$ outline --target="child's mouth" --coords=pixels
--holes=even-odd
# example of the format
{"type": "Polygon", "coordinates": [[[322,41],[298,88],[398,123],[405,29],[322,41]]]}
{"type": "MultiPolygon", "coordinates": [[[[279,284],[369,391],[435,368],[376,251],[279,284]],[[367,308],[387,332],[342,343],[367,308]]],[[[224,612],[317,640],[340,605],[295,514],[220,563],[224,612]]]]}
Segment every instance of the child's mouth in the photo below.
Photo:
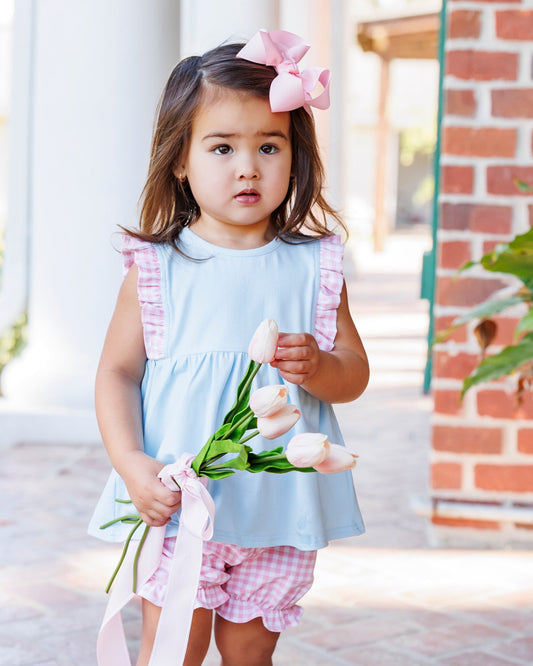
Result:
{"type": "Polygon", "coordinates": [[[247,189],[238,193],[234,198],[238,203],[249,204],[255,204],[260,200],[261,196],[258,192],[252,189],[247,189]]]}

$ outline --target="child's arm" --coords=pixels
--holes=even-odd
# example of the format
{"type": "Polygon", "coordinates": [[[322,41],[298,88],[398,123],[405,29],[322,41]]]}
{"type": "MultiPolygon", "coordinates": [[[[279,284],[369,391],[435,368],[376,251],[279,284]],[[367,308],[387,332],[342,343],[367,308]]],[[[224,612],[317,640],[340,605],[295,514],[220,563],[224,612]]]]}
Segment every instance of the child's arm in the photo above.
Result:
{"type": "Polygon", "coordinates": [[[101,434],[112,465],[124,481],[134,505],[147,525],[158,526],[166,524],[171,516],[180,506],[181,493],[168,490],[156,476],[164,465],[143,452],[143,433],[140,385],[143,377],[146,359],[141,319],[141,312],[137,296],[138,269],[134,264],[126,276],[119,293],[116,306],[106,337],[96,377],[96,413],[101,434]]]}
{"type": "Polygon", "coordinates": [[[346,287],[345,283],[342,288],[340,302],[337,312],[337,331],[333,350],[329,352],[321,351],[312,335],[307,333],[279,334],[278,347],[275,360],[270,364],[279,370],[281,376],[288,381],[300,385],[312,395],[321,400],[332,403],[349,402],[359,397],[366,387],[369,377],[368,360],[362,343],[349,311],[346,287]]]}

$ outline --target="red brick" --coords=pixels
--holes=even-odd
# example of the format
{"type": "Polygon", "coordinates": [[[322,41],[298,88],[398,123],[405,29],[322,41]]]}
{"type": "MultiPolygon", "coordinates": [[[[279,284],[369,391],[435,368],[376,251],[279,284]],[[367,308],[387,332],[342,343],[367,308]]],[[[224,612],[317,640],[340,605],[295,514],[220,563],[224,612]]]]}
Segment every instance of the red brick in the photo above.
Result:
{"type": "Polygon", "coordinates": [[[485,233],[493,233],[509,234],[511,231],[513,209],[509,206],[504,206],[460,203],[462,204],[443,203],[441,207],[441,213],[440,226],[442,229],[461,230],[468,230],[485,233]]]}
{"type": "Polygon", "coordinates": [[[479,390],[477,394],[477,411],[480,416],[489,416],[497,418],[520,419],[533,419],[533,398],[529,392],[524,395],[521,402],[519,404],[515,393],[496,389],[492,390],[479,390]]]}
{"type": "Polygon", "coordinates": [[[525,182],[533,184],[533,167],[508,165],[504,166],[487,166],[487,191],[492,194],[499,194],[515,196],[517,195],[528,196],[532,195],[527,192],[521,192],[516,185],[513,179],[517,178],[525,182]]]}
{"type": "Polygon", "coordinates": [[[474,170],[472,166],[468,166],[446,165],[442,167],[442,192],[452,194],[471,194],[473,190],[474,170]]]}
{"type": "Polygon", "coordinates": [[[431,470],[431,487],[434,489],[461,489],[462,483],[462,467],[460,463],[442,462],[432,463],[431,470]]]}
{"type": "Polygon", "coordinates": [[[496,89],[491,92],[491,100],[492,116],[496,117],[515,118],[529,118],[533,117],[533,89],[528,88],[524,89],[496,89]]]}
{"type": "Polygon", "coordinates": [[[443,152],[447,154],[481,157],[511,157],[515,156],[516,140],[516,129],[489,128],[445,127],[443,134],[443,152]]]}
{"type": "Polygon", "coordinates": [[[525,428],[518,431],[517,442],[517,447],[519,452],[526,454],[533,454],[533,428],[525,428]]]}
{"type": "Polygon", "coordinates": [[[489,279],[462,277],[456,278],[444,276],[438,278],[437,285],[437,293],[436,302],[441,305],[473,306],[481,303],[496,291],[508,285],[507,283],[498,279],[489,279]]]}
{"type": "Polygon", "coordinates": [[[513,418],[516,410],[516,399],[507,392],[498,390],[480,390],[477,395],[477,411],[480,416],[488,416],[500,418],[513,418]]]}
{"type": "Polygon", "coordinates": [[[433,448],[438,451],[446,451],[470,454],[500,454],[502,451],[502,431],[498,428],[457,427],[440,425],[433,426],[433,448]]]}
{"type": "Polygon", "coordinates": [[[469,80],[489,81],[494,80],[506,80],[513,81],[517,79],[518,69],[518,53],[468,50],[454,50],[448,52],[446,56],[446,74],[462,79],[469,80]]]}
{"type": "Polygon", "coordinates": [[[446,390],[438,389],[433,391],[434,407],[434,411],[436,414],[457,415],[462,414],[462,405],[460,397],[460,390],[446,390]]]}
{"type": "Polygon", "coordinates": [[[533,391],[526,391],[522,397],[517,410],[517,414],[519,418],[528,419],[533,419],[533,391]]]}
{"type": "Polygon", "coordinates": [[[439,351],[434,354],[433,361],[433,373],[435,377],[443,378],[458,379],[462,380],[471,373],[478,364],[480,360],[479,355],[475,354],[460,353],[453,355],[443,351],[439,351]]]}
{"type": "Polygon", "coordinates": [[[506,492],[533,492],[533,465],[510,465],[480,464],[475,466],[474,471],[475,487],[484,490],[506,492]]]}
{"type": "Polygon", "coordinates": [[[483,254],[491,252],[499,245],[503,243],[507,242],[512,239],[509,235],[506,239],[484,241],[482,246],[482,250],[483,254]]]}
{"type": "Polygon", "coordinates": [[[519,320],[518,318],[510,317],[494,317],[497,327],[496,334],[494,339],[491,344],[495,346],[506,346],[512,344],[515,340],[514,334],[519,320]]]}
{"type": "Polygon", "coordinates": [[[477,104],[474,90],[451,89],[446,91],[445,104],[445,111],[446,115],[453,115],[467,117],[475,117],[477,109],[477,104]]]}
{"type": "MultiPolygon", "coordinates": [[[[476,520],[464,518],[450,518],[437,516],[433,516],[431,520],[432,523],[438,526],[444,526],[464,528],[484,529],[491,530],[496,530],[500,528],[500,524],[493,521],[476,520]]],[[[486,661],[486,655],[485,658],[485,663],[486,661]]]]}
{"type": "Polygon", "coordinates": [[[448,38],[475,38],[479,37],[481,28],[481,12],[477,11],[461,10],[455,10],[450,13],[448,25],[448,38]]]}
{"type": "MultiPolygon", "coordinates": [[[[434,318],[435,333],[439,333],[451,327],[456,317],[452,316],[442,316],[434,318]]],[[[468,338],[468,334],[466,326],[460,326],[451,333],[447,339],[458,343],[462,343],[466,342],[468,338]]]]}
{"type": "Polygon", "coordinates": [[[471,259],[471,244],[467,241],[449,241],[440,243],[439,248],[439,266],[446,269],[457,269],[471,259]]]}
{"type": "Polygon", "coordinates": [[[499,39],[519,40],[533,40],[533,11],[529,10],[506,10],[504,11],[497,11],[495,15],[496,19],[496,34],[499,39]]]}

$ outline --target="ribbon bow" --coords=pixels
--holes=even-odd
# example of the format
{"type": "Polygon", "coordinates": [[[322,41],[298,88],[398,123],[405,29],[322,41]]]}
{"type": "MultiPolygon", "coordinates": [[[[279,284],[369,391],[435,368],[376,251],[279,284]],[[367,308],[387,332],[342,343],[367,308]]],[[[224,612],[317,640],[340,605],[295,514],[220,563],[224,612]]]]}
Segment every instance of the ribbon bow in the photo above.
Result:
{"type": "MultiPolygon", "coordinates": [[[[202,558],[203,541],[212,538],[215,508],[213,500],[206,488],[207,479],[198,477],[190,467],[195,455],[184,454],[177,462],[164,467],[158,475],[166,486],[172,490],[182,492],[182,504],[180,520],[164,603],[162,608],[149,666],[174,666],[183,662],[186,651],[200,573],[202,558]]],[[[120,611],[133,596],[132,585],[133,560],[136,549],[130,545],[124,562],[115,581],[97,641],[98,666],[131,666],[120,611]]],[[[160,561],[166,527],[151,527],[139,558],[139,586],[143,585],[153,574],[160,561]]]]}
{"type": "Polygon", "coordinates": [[[311,47],[298,36],[286,31],[273,31],[259,30],[238,53],[237,57],[257,63],[275,67],[278,76],[272,81],[269,95],[271,110],[275,112],[290,111],[300,107],[315,107],[321,109],[327,109],[330,103],[329,92],[330,71],[324,68],[312,67],[299,72],[297,64],[311,47]],[[324,88],[321,93],[313,98],[311,94],[319,82],[324,88]]]}

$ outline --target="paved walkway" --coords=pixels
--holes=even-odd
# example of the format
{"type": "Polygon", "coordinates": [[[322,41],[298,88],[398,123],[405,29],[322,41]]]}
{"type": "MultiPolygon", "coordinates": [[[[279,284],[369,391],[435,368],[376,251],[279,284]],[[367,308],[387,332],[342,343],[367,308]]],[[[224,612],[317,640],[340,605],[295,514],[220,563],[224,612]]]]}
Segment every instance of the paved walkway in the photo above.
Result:
{"type": "MultiPolygon", "coordinates": [[[[276,666],[415,666],[422,664],[457,666],[533,665],[533,566],[531,554],[524,548],[513,550],[442,549],[432,545],[425,519],[413,514],[410,505],[412,497],[427,492],[430,399],[421,392],[427,305],[418,300],[420,252],[420,238],[395,237],[381,257],[360,251],[350,285],[353,312],[371,358],[372,382],[365,395],[356,403],[339,407],[338,412],[348,444],[361,455],[354,475],[368,531],[361,537],[340,541],[320,553],[315,586],[303,601],[306,612],[301,626],[282,635],[274,662],[276,666]]],[[[117,550],[84,536],[85,525],[108,470],[102,446],[46,446],[27,443],[2,452],[0,475],[0,660],[2,666],[95,666],[94,641],[106,602],[102,588],[116,561],[117,550]]],[[[139,611],[135,603],[123,614],[132,652],[138,647],[139,611]]],[[[206,660],[206,666],[219,664],[214,647],[206,660]]]]}

